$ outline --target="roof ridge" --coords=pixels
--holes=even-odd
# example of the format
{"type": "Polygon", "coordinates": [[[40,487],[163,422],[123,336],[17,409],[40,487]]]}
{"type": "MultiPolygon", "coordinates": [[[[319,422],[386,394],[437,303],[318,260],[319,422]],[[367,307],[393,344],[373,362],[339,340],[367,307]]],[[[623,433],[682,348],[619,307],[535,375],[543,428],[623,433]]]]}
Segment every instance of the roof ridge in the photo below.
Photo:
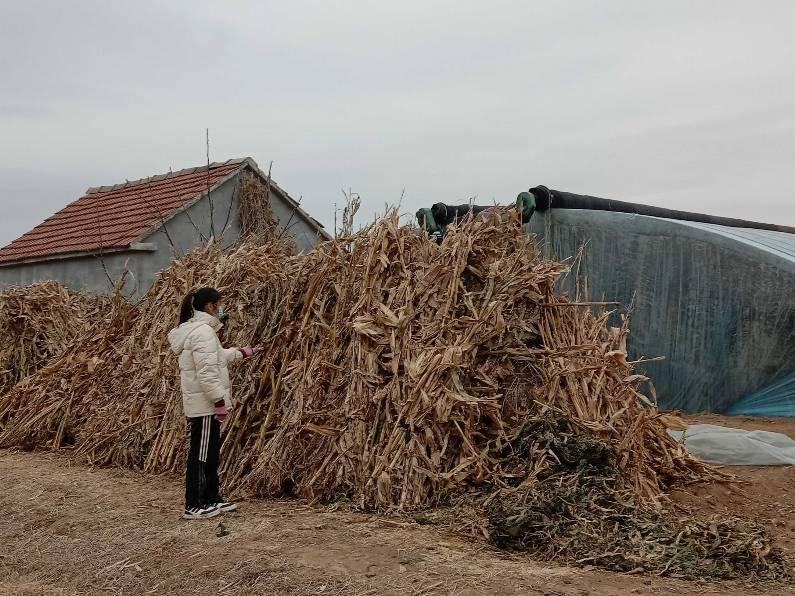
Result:
{"type": "MultiPolygon", "coordinates": [[[[207,165],[181,169],[177,171],[169,171],[168,173],[155,175],[113,185],[91,187],[86,190],[84,195],[96,194],[131,187],[175,177],[191,174],[203,170],[207,170],[207,165]]],[[[249,157],[230,159],[223,162],[213,162],[209,165],[211,169],[227,165],[238,164],[244,165],[253,159],[249,157]]]]}

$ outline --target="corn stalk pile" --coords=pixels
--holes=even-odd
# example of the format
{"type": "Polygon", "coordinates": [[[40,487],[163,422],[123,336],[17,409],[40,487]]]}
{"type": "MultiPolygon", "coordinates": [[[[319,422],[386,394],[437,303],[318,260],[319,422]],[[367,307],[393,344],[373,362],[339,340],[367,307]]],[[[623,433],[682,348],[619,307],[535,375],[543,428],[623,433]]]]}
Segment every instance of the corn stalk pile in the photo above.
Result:
{"type": "Polygon", "coordinates": [[[67,289],[57,282],[48,281],[21,288],[10,288],[0,291],[0,327],[2,339],[0,343],[0,395],[5,393],[20,381],[60,355],[73,339],[86,332],[94,323],[98,315],[106,308],[107,298],[79,293],[67,289]]]}
{"type": "MultiPolygon", "coordinates": [[[[213,246],[194,251],[163,271],[141,304],[112,308],[80,346],[0,396],[0,446],[70,448],[94,464],[130,467],[154,472],[179,471],[184,466],[186,439],[176,361],[167,344],[166,332],[175,325],[181,299],[192,288],[211,285],[220,289],[231,315],[221,337],[225,345],[262,343],[266,350],[232,370],[237,405],[225,426],[223,469],[227,491],[256,497],[299,496],[318,503],[349,499],[356,507],[378,511],[405,512],[474,502],[484,531],[496,545],[529,549],[539,519],[552,516],[546,526],[551,548],[533,548],[540,555],[603,564],[579,550],[560,548],[561,543],[585,545],[596,527],[593,515],[573,513],[569,523],[561,523],[538,503],[554,487],[573,486],[570,495],[609,495],[598,506],[619,516],[653,510],[658,495],[677,484],[721,478],[720,473],[701,463],[670,437],[648,395],[654,396],[647,379],[635,372],[626,352],[627,324],[611,327],[603,306],[573,301],[555,292],[555,282],[565,268],[543,257],[511,211],[496,210],[450,227],[440,245],[400,224],[394,212],[360,232],[347,234],[296,257],[282,241],[239,245],[225,252],[213,246]],[[566,456],[569,439],[593,446],[594,456],[566,456]],[[563,421],[566,431],[556,440],[540,430],[549,418],[563,421]],[[602,462],[593,473],[592,458],[602,462]]],[[[727,532],[720,548],[754,564],[720,571],[783,573],[770,549],[753,550],[746,531],[727,532]]],[[[665,539],[643,569],[665,571],[679,551],[667,549],[665,539]]],[[[627,560],[634,561],[639,547],[627,544],[627,560]]],[[[707,558],[706,549],[693,547],[694,556],[707,558]]],[[[694,574],[718,574],[704,565],[694,574]]]]}
{"type": "Polygon", "coordinates": [[[278,334],[262,358],[262,386],[240,409],[227,434],[229,478],[246,493],[277,496],[288,490],[309,499],[328,500],[345,495],[362,507],[386,510],[408,510],[436,505],[465,486],[531,494],[536,472],[545,468],[551,455],[541,451],[528,464],[524,481],[515,487],[516,470],[503,470],[503,453],[529,418],[550,409],[574,420],[582,430],[611,442],[622,455],[617,462],[621,482],[641,498],[654,498],[672,482],[697,480],[712,473],[670,438],[640,388],[646,379],[633,373],[624,349],[627,330],[606,327],[606,316],[556,295],[553,288],[562,266],[543,258],[515,220],[498,213],[468,221],[448,233],[440,246],[398,224],[396,216],[384,218],[364,232],[326,244],[296,262],[296,285],[278,334]]]}
{"type": "MultiPolygon", "coordinates": [[[[267,332],[272,315],[280,311],[278,278],[284,274],[278,269],[292,251],[289,243],[274,241],[263,245],[242,244],[226,252],[213,245],[193,251],[162,272],[140,303],[133,306],[116,295],[115,309],[93,327],[91,337],[82,337],[73,350],[12,389],[0,402],[0,413],[5,412],[6,427],[0,437],[0,446],[44,447],[54,449],[67,445],[72,446],[92,463],[160,471],[179,468],[185,440],[177,364],[166,338],[168,331],[177,324],[178,306],[190,289],[210,285],[223,292],[228,303],[236,310],[225,333],[230,340],[244,343],[249,336],[267,332]]],[[[240,396],[253,384],[253,362],[248,362],[236,370],[236,387],[240,396]]]]}
{"type": "MultiPolygon", "coordinates": [[[[103,354],[114,353],[116,343],[123,338],[129,330],[134,308],[118,294],[106,299],[102,309],[95,311],[89,323],[61,346],[58,357],[51,358],[36,372],[25,377],[0,398],[0,447],[18,446],[31,449],[74,445],[73,430],[82,426],[91,413],[92,405],[87,398],[96,386],[101,386],[114,371],[97,369],[103,354]]],[[[70,324],[76,325],[79,321],[76,317],[70,324]]]]}
{"type": "MultiPolygon", "coordinates": [[[[224,340],[231,345],[244,345],[253,337],[268,337],[274,324],[273,319],[282,310],[284,297],[282,289],[288,281],[280,266],[289,258],[291,247],[288,243],[274,241],[264,245],[243,244],[229,251],[221,251],[214,246],[194,251],[162,272],[138,309],[135,323],[115,354],[104,363],[109,372],[107,385],[92,392],[89,399],[96,404],[92,416],[81,430],[78,453],[86,455],[94,464],[141,468],[158,472],[182,469],[186,447],[185,426],[176,359],[168,344],[166,335],[177,323],[175,307],[191,289],[208,286],[218,288],[230,308],[230,320],[224,332],[224,340]]],[[[232,376],[237,399],[245,399],[256,385],[255,377],[259,375],[255,362],[247,361],[236,366],[232,376]]]]}

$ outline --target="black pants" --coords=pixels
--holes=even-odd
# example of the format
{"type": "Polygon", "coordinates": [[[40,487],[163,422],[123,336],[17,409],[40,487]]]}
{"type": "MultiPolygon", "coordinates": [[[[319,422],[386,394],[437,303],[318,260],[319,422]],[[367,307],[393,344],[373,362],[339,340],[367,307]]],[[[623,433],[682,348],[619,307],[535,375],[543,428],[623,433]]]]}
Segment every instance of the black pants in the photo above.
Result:
{"type": "Polygon", "coordinates": [[[186,471],[186,509],[205,506],[222,501],[220,494],[218,471],[221,444],[220,423],[212,416],[188,418],[190,429],[190,446],[186,471]]]}

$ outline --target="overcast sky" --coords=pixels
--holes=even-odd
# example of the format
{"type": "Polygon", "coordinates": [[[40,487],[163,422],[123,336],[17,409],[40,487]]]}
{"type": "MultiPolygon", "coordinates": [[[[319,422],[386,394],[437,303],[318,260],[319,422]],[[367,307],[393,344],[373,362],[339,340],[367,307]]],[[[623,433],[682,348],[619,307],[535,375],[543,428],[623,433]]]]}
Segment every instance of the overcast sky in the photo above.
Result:
{"type": "Polygon", "coordinates": [[[512,202],[518,192],[539,184],[562,190],[795,226],[795,1],[669,1],[430,1],[148,2],[0,0],[0,244],[5,244],[91,187],[198,165],[205,161],[205,128],[209,126],[213,161],[251,155],[265,170],[273,160],[273,178],[328,227],[333,227],[333,203],[342,201],[342,187],[360,193],[367,218],[401,196],[406,213],[435,202],[512,202]]]}

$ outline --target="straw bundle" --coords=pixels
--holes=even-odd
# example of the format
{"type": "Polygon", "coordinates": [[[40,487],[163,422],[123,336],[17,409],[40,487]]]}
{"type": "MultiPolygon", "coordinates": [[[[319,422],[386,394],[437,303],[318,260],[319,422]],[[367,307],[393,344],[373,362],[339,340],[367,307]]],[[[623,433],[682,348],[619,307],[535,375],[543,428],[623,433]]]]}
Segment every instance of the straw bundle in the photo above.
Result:
{"type": "Polygon", "coordinates": [[[89,310],[90,318],[82,319],[76,316],[69,322],[75,333],[59,347],[58,356],[49,359],[45,365],[19,382],[0,398],[0,447],[21,446],[27,448],[55,447],[73,444],[75,440],[72,430],[90,415],[91,405],[84,397],[115,371],[98,369],[104,354],[113,353],[116,342],[129,330],[132,306],[117,293],[101,301],[102,308],[89,310]]]}
{"type": "MultiPolygon", "coordinates": [[[[0,292],[0,327],[4,339],[0,347],[0,395],[4,394],[25,378],[33,374],[44,366],[57,360],[73,344],[74,340],[84,336],[92,330],[98,318],[107,308],[109,301],[107,297],[89,295],[69,290],[57,282],[50,281],[32,284],[26,287],[8,288],[0,292]]],[[[4,407],[0,407],[0,429],[9,414],[4,407]]]]}
{"type": "Polygon", "coordinates": [[[78,293],[67,289],[57,282],[49,281],[22,288],[10,288],[0,291],[0,327],[3,339],[0,343],[0,395],[62,353],[71,340],[85,332],[95,322],[97,314],[105,309],[106,298],[78,293]]]}

